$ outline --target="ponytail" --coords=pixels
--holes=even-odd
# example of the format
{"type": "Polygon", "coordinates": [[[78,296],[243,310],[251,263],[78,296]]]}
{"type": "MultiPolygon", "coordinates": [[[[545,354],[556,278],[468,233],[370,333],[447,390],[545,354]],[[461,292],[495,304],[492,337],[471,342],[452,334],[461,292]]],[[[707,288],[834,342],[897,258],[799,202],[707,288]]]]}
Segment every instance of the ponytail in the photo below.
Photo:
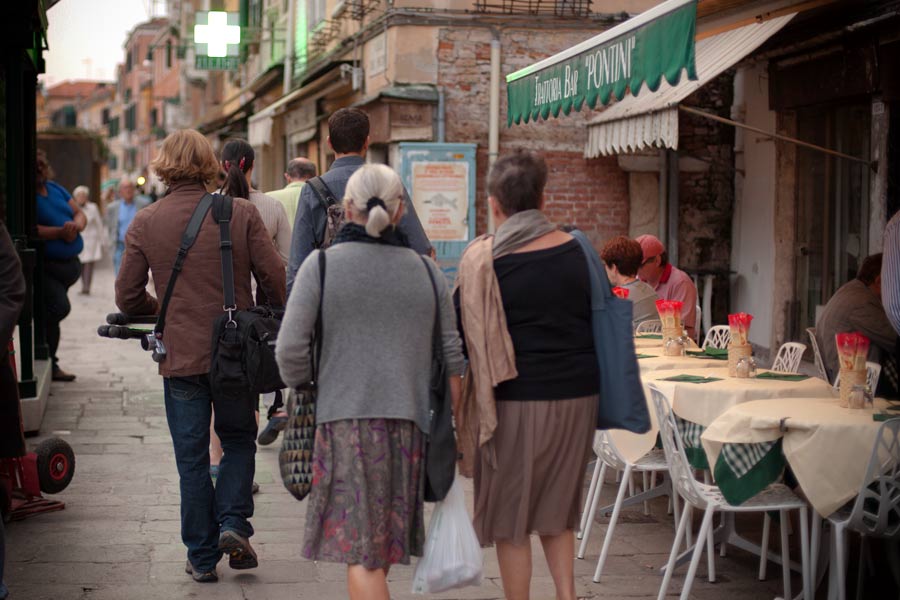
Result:
{"type": "Polygon", "coordinates": [[[358,214],[365,214],[367,218],[365,228],[369,236],[379,238],[388,229],[402,202],[403,186],[397,173],[387,166],[379,164],[367,164],[358,169],[349,179],[345,191],[345,202],[349,202],[358,214]]]}
{"type": "Polygon", "coordinates": [[[368,235],[378,238],[391,223],[391,218],[387,211],[385,202],[376,196],[368,200],[366,207],[368,214],[365,228],[368,235]]]}
{"type": "Polygon", "coordinates": [[[226,195],[239,198],[249,199],[250,189],[245,174],[252,168],[255,156],[253,149],[246,141],[239,139],[233,139],[228,141],[222,149],[221,158],[226,174],[226,178],[221,191],[226,195]]]}

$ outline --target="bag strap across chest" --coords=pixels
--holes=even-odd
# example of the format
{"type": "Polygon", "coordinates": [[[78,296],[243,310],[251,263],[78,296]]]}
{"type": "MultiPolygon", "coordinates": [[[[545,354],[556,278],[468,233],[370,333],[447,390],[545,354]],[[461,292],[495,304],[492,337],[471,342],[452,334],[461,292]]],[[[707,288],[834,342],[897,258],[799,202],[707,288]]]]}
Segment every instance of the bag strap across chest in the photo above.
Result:
{"type": "Polygon", "coordinates": [[[233,318],[233,313],[237,310],[234,283],[233,256],[231,234],[230,227],[233,209],[233,198],[229,196],[216,196],[212,206],[214,220],[219,224],[220,234],[220,246],[224,300],[223,309],[229,316],[226,326],[231,327],[237,327],[233,318]]]}

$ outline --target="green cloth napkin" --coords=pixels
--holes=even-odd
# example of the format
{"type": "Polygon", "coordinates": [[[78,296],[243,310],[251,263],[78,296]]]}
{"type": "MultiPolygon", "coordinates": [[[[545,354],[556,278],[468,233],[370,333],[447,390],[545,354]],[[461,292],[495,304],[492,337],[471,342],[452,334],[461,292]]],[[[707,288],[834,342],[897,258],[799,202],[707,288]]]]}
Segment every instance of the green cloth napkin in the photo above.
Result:
{"type": "Polygon", "coordinates": [[[660,334],[642,334],[635,337],[638,339],[655,339],[662,340],[662,335],[660,334]]]}
{"type": "Polygon", "coordinates": [[[704,350],[696,351],[687,350],[686,354],[692,357],[708,359],[723,360],[728,360],[727,349],[721,349],[708,347],[704,350]]]}
{"type": "Polygon", "coordinates": [[[641,354],[636,354],[636,359],[652,358],[656,357],[655,355],[641,354]]]}
{"type": "Polygon", "coordinates": [[[698,384],[703,383],[707,383],[717,381],[721,381],[722,378],[698,376],[696,375],[682,374],[664,378],[663,381],[683,382],[694,383],[698,384]]]}
{"type": "Polygon", "coordinates": [[[797,374],[786,374],[770,371],[766,371],[757,375],[755,378],[762,379],[797,382],[809,379],[809,375],[797,374]]]}

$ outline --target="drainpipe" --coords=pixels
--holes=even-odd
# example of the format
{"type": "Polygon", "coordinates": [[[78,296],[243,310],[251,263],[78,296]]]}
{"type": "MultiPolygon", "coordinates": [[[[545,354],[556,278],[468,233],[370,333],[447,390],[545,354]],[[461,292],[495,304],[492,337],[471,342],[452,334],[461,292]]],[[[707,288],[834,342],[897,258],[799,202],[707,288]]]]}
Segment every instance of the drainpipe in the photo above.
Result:
{"type": "MultiPolygon", "coordinates": [[[[489,170],[499,156],[499,144],[500,80],[501,58],[500,35],[497,29],[492,28],[490,74],[489,134],[488,147],[489,170]]],[[[493,217],[489,209],[488,214],[488,232],[493,232],[495,228],[493,217]]]]}
{"type": "Polygon", "coordinates": [[[295,29],[295,18],[296,2],[292,1],[289,4],[287,29],[286,36],[283,81],[283,95],[287,95],[291,91],[293,70],[294,43],[295,29]]]}
{"type": "Polygon", "coordinates": [[[439,143],[445,143],[445,94],[443,88],[438,88],[438,101],[435,119],[436,123],[435,129],[436,133],[436,141],[439,143]]]}

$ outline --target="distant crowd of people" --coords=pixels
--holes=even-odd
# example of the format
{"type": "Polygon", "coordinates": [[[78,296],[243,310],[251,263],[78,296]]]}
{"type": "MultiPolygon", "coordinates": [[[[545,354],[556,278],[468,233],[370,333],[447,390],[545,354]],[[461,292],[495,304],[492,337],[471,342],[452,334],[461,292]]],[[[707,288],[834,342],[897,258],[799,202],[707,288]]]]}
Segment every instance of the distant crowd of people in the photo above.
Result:
{"type": "MultiPolygon", "coordinates": [[[[307,507],[302,554],[308,559],[346,564],[350,598],[389,598],[387,576],[392,565],[422,554],[425,535],[423,497],[433,318],[437,308],[442,334],[440,342],[454,405],[458,403],[465,373],[482,383],[496,409],[496,422],[484,423],[475,461],[474,527],[481,545],[495,545],[506,598],[527,598],[532,573],[531,535],[538,535],[560,600],[575,598],[573,541],[598,404],[598,368],[591,328],[591,291],[587,258],[577,241],[543,214],[548,167],[539,155],[522,151],[499,157],[488,176],[486,193],[497,231],[474,240],[463,255],[453,290],[429,256],[433,251],[399,175],[387,165],[366,164],[370,121],[363,110],[339,109],[328,120],[328,145],[335,155],[329,170],[319,177],[314,163],[303,157],[288,162],[284,188],[265,194],[251,187],[256,155],[246,140],[228,140],[217,157],[207,138],[191,129],[167,136],[150,168],[167,187],[166,194],[153,204],[137,195],[133,181],[120,181],[117,198],[101,211],[82,185],[71,195],[55,182],[45,154],[38,153],[38,233],[46,242],[43,286],[54,381],[75,379],[58,365],[59,324],[71,310],[66,292],[81,276],[83,293],[90,293],[93,266],[108,248],[113,249],[116,305],[127,315],[158,314],[185,227],[204,195],[213,190],[234,198],[230,224],[236,309],[262,304],[286,307],[275,353],[282,378],[291,389],[309,383],[317,319],[321,317],[321,359],[318,366],[314,480],[307,507]],[[146,291],[151,276],[156,295],[146,291]],[[431,280],[437,281],[437,307],[431,280]]],[[[182,539],[187,549],[186,572],[199,582],[217,581],[217,566],[224,553],[233,569],[255,568],[259,561],[251,544],[256,443],[273,443],[287,422],[281,392],[264,396],[268,424],[258,433],[259,406],[227,407],[218,402],[210,381],[212,327],[223,310],[219,227],[208,214],[185,263],[167,312],[166,355],[158,367],[164,381],[165,407],[180,479],[182,539]],[[220,410],[240,413],[218,419],[220,410]]],[[[821,346],[833,349],[833,333],[851,327],[871,336],[875,352],[895,353],[900,322],[900,226],[896,215],[888,225],[883,269],[881,255],[865,260],[857,279],[840,289],[822,314],[821,346]]],[[[651,234],[636,238],[615,237],[599,253],[611,284],[628,289],[636,323],[657,317],[656,299],[681,300],[687,335],[697,338],[697,290],[689,275],[671,263],[663,243],[651,234]]],[[[826,354],[827,367],[833,371],[836,358],[826,354]]]]}

